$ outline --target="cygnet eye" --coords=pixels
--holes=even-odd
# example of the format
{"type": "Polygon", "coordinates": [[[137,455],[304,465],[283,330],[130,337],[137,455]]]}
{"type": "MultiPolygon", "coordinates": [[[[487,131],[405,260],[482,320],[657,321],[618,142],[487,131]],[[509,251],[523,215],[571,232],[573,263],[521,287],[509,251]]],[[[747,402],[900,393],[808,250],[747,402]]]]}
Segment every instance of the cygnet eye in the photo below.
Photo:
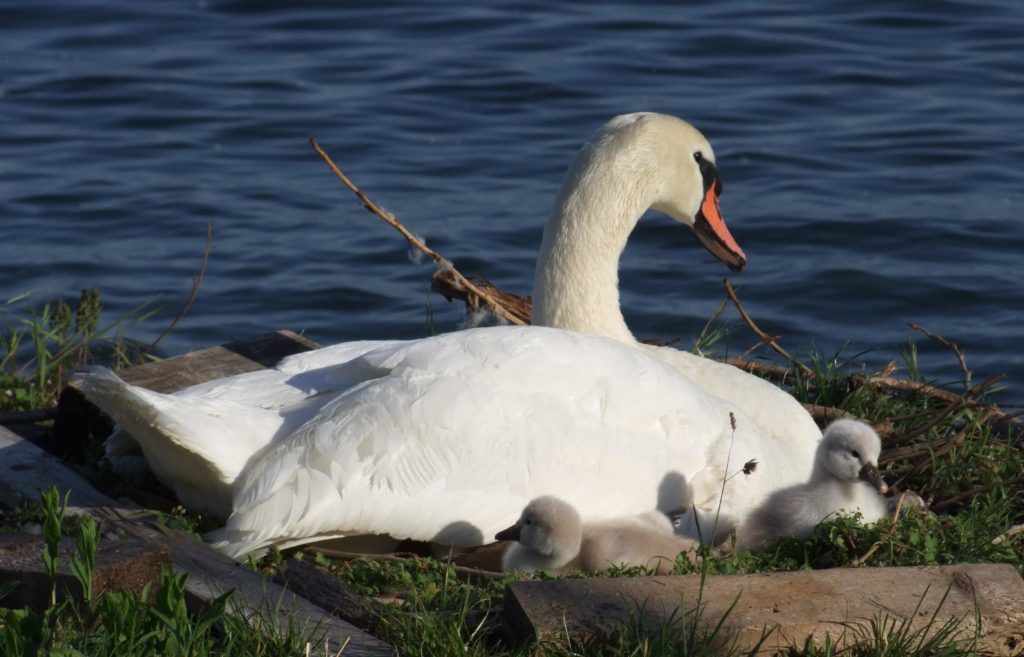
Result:
{"type": "Polygon", "coordinates": [[[528,525],[532,524],[532,520],[528,519],[525,519],[524,522],[524,524],[528,525]]]}
{"type": "Polygon", "coordinates": [[[852,456],[858,459],[860,458],[860,455],[858,451],[856,450],[851,450],[851,452],[852,456]]]}

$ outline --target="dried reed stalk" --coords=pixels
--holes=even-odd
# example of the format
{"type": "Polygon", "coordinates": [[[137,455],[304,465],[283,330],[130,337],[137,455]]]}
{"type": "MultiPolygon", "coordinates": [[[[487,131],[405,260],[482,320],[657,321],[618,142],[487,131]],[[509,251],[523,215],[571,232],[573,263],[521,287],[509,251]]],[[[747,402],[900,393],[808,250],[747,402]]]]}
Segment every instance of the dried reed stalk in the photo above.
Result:
{"type": "Polygon", "coordinates": [[[171,333],[181,320],[185,317],[197,298],[205,273],[210,253],[212,242],[212,222],[207,222],[207,230],[205,247],[198,272],[193,278],[193,286],[189,297],[184,305],[177,315],[164,331],[148,346],[147,351],[153,351],[166,336],[171,333]]]}
{"type": "Polygon", "coordinates": [[[924,327],[913,322],[907,323],[911,329],[919,331],[953,352],[958,359],[963,375],[965,392],[971,390],[971,384],[972,372],[968,369],[964,355],[957,344],[948,340],[942,336],[934,334],[924,327]]]}
{"type": "Polygon", "coordinates": [[[895,532],[900,516],[900,515],[907,493],[905,492],[900,495],[895,509],[892,515],[892,520],[889,528],[885,535],[877,541],[860,557],[851,562],[850,567],[858,567],[862,565],[883,545],[891,539],[895,532]]]}
{"type": "Polygon", "coordinates": [[[738,297],[728,278],[723,279],[725,289],[729,298],[734,304],[744,321],[750,330],[775,351],[784,357],[787,361],[796,365],[806,374],[813,374],[813,370],[793,357],[777,343],[778,336],[770,336],[757,326],[740,302],[738,297]]]}
{"type": "MultiPolygon", "coordinates": [[[[432,289],[440,294],[450,301],[454,299],[460,299],[465,303],[469,312],[475,311],[488,304],[487,301],[465,287],[449,268],[440,268],[432,275],[432,289]]],[[[520,324],[527,325],[531,323],[532,300],[530,296],[522,296],[507,292],[495,286],[489,281],[483,277],[475,276],[472,280],[478,289],[486,291],[489,297],[496,300],[511,314],[518,318],[520,324]]]]}
{"type": "Polygon", "coordinates": [[[494,313],[512,324],[525,325],[524,321],[514,312],[501,303],[499,299],[480,288],[462,274],[445,258],[414,235],[392,214],[383,210],[375,203],[346,176],[314,139],[310,139],[311,146],[346,187],[355,194],[365,208],[400,232],[411,245],[432,259],[439,268],[449,270],[458,284],[486,303],[494,313]]]}

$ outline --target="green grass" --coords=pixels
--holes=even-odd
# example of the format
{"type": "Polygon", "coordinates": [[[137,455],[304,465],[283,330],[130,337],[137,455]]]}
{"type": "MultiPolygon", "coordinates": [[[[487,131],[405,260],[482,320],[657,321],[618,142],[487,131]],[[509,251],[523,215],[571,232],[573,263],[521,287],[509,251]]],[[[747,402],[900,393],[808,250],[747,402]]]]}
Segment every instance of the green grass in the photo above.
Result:
{"type": "Polygon", "coordinates": [[[21,295],[0,303],[0,410],[18,411],[50,407],[56,404],[57,397],[72,372],[95,362],[118,367],[139,363],[151,358],[145,345],[126,336],[126,332],[142,323],[157,311],[148,302],[116,320],[102,325],[100,292],[94,288],[87,288],[76,301],[57,300],[30,306],[28,295],[21,295]]]}
{"type": "MultiPolygon", "coordinates": [[[[0,654],[10,657],[124,657],[132,655],[274,657],[294,657],[305,654],[314,629],[280,628],[276,618],[259,618],[231,608],[231,592],[218,597],[196,614],[187,609],[185,594],[186,575],[178,575],[165,569],[157,586],[147,587],[141,593],[110,591],[94,596],[92,590],[92,576],[100,533],[98,525],[87,516],[83,516],[75,532],[76,554],[71,557],[71,571],[83,590],[82,600],[77,604],[69,596],[59,599],[56,587],[57,545],[64,533],[64,509],[67,501],[53,488],[43,493],[39,509],[43,523],[44,548],[41,558],[50,579],[50,603],[44,610],[0,608],[0,654]]],[[[17,586],[17,582],[0,583],[0,601],[17,586]]]]}

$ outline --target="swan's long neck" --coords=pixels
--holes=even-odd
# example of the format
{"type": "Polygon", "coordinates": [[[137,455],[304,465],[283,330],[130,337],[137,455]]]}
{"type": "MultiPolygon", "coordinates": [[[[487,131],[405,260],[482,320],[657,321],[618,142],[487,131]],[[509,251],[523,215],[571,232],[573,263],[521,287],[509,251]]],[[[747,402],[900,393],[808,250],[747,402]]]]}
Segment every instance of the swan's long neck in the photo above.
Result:
{"type": "Polygon", "coordinates": [[[545,229],[536,269],[533,296],[533,324],[567,329],[609,337],[628,343],[636,342],[622,315],[618,286],[619,260],[630,234],[645,210],[650,206],[654,192],[649,172],[639,171],[637,166],[624,166],[613,157],[597,157],[598,148],[593,147],[583,153],[569,173],[558,197],[553,214],[545,229]]]}

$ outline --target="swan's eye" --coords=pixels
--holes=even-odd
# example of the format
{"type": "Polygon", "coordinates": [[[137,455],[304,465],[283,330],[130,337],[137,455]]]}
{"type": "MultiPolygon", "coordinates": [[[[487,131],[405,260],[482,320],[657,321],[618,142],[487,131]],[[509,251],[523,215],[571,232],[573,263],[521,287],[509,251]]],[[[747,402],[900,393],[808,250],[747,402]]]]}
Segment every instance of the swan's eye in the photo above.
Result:
{"type": "Polygon", "coordinates": [[[528,519],[526,519],[525,521],[524,519],[524,524],[528,525],[532,524],[532,521],[528,519]]]}
{"type": "Polygon", "coordinates": [[[852,456],[858,459],[860,458],[860,455],[858,451],[856,450],[852,450],[851,452],[852,456]]]}
{"type": "Polygon", "coordinates": [[[703,181],[703,188],[706,194],[713,186],[716,196],[720,195],[722,191],[722,184],[714,164],[710,161],[706,159],[701,151],[694,152],[694,158],[698,165],[703,181]]]}

